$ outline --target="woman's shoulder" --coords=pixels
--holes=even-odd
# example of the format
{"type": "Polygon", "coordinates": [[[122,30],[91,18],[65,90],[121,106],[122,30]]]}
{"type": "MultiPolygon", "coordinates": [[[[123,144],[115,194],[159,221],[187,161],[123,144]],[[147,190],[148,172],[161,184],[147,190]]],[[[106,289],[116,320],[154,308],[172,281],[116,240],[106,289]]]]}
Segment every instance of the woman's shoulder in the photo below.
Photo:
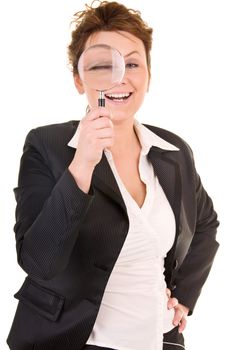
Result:
{"type": "Polygon", "coordinates": [[[76,120],[67,121],[67,122],[51,124],[47,125],[39,126],[30,130],[26,138],[26,142],[33,143],[42,142],[47,144],[50,143],[56,143],[54,144],[61,143],[68,143],[70,139],[71,139],[75,132],[79,123],[80,122],[76,120]]]}
{"type": "Polygon", "coordinates": [[[59,136],[61,133],[64,134],[68,134],[75,133],[76,129],[78,125],[79,121],[75,120],[70,120],[72,121],[69,121],[61,123],[57,123],[39,126],[35,128],[31,129],[29,133],[34,133],[39,136],[48,135],[46,134],[52,135],[52,134],[56,135],[58,132],[59,136]]]}

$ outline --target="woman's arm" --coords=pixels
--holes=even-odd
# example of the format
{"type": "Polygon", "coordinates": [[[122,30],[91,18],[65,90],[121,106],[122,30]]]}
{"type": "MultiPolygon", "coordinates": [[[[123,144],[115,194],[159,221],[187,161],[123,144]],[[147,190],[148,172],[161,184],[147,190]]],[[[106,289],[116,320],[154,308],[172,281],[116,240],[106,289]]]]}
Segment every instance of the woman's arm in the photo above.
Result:
{"type": "Polygon", "coordinates": [[[14,228],[16,236],[16,244],[18,260],[21,267],[29,274],[44,279],[50,279],[60,271],[64,269],[67,264],[74,245],[78,237],[78,233],[83,219],[93,199],[93,190],[90,188],[89,194],[84,193],[77,185],[75,180],[67,168],[60,178],[56,181],[46,161],[42,151],[41,142],[37,136],[36,131],[32,130],[28,135],[25,143],[23,155],[21,160],[19,176],[18,187],[14,190],[17,203],[16,212],[16,223],[14,228]]]}
{"type": "Polygon", "coordinates": [[[216,233],[219,223],[217,220],[217,215],[214,210],[212,201],[202,185],[199,175],[196,173],[196,198],[197,208],[196,229],[188,252],[181,266],[176,275],[173,283],[176,287],[172,292],[172,296],[178,299],[179,302],[190,309],[189,314],[191,314],[212,266],[213,261],[219,245],[216,239],[216,233]]]}

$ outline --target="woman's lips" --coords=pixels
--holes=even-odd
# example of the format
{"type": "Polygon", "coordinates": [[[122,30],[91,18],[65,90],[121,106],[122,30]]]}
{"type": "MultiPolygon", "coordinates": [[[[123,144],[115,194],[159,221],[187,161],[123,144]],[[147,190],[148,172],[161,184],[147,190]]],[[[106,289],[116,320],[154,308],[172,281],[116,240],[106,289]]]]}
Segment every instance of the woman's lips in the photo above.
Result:
{"type": "Polygon", "coordinates": [[[115,103],[121,102],[119,103],[124,102],[128,100],[132,94],[132,92],[122,92],[124,93],[120,92],[122,93],[105,93],[105,97],[108,101],[117,102],[115,103]]]}

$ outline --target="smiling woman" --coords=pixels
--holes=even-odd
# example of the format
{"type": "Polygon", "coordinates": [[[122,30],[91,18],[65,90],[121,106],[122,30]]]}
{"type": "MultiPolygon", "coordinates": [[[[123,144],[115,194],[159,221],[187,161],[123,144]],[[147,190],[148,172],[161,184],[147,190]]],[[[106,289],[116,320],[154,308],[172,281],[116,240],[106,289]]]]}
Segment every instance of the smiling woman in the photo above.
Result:
{"type": "MultiPolygon", "coordinates": [[[[115,123],[119,123],[121,120],[128,121],[132,118],[140,107],[143,101],[149,85],[149,73],[147,63],[145,48],[143,43],[140,39],[129,33],[122,31],[100,31],[93,34],[87,40],[84,48],[87,49],[95,45],[101,44],[110,45],[118,50],[124,58],[125,62],[125,74],[121,81],[121,83],[106,91],[105,95],[106,99],[106,105],[113,115],[115,123]]],[[[97,91],[81,80],[79,74],[74,74],[74,80],[79,93],[85,93],[86,95],[91,109],[97,107],[98,93],[97,91]]]]}
{"type": "Polygon", "coordinates": [[[195,166],[192,152],[188,144],[175,134],[151,125],[141,124],[135,117],[143,103],[150,81],[152,30],[142,19],[139,12],[127,8],[121,3],[104,1],[85,8],[74,16],[74,28],[68,53],[73,70],[74,83],[78,93],[87,95],[88,111],[80,120],[39,127],[30,131],[26,138],[20,165],[18,184],[15,193],[17,204],[15,230],[18,262],[28,276],[15,296],[19,301],[14,320],[7,341],[11,350],[86,350],[96,349],[135,350],[168,350],[185,348],[183,334],[187,321],[187,315],[191,315],[211,268],[218,246],[215,236],[218,224],[212,201],[203,187],[195,166]],[[119,52],[125,63],[125,70],[120,82],[105,91],[105,107],[98,107],[98,90],[87,84],[77,67],[82,53],[96,45],[111,47],[119,52]]]}

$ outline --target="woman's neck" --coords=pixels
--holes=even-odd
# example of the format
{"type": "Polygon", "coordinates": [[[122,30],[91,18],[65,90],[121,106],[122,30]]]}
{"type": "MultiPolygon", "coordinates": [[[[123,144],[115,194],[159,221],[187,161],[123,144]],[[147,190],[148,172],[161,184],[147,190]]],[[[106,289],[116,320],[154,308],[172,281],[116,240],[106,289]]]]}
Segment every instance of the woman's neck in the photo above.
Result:
{"type": "Polygon", "coordinates": [[[141,146],[138,138],[134,129],[134,119],[132,120],[127,120],[122,122],[124,123],[114,123],[114,142],[113,146],[109,148],[114,158],[120,158],[128,156],[137,156],[141,149],[141,146]]]}

